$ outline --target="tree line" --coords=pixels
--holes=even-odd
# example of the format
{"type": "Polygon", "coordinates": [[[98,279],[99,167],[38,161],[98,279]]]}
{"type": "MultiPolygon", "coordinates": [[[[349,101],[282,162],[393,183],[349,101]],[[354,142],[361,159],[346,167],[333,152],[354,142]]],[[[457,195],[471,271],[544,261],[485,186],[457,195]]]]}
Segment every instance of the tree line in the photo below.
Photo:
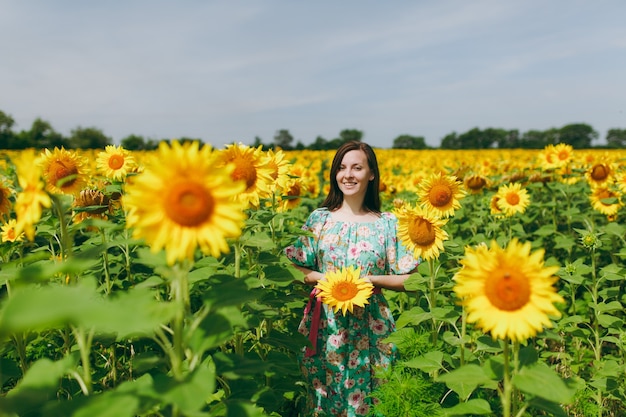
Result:
{"type": "MultiPolygon", "coordinates": [[[[463,133],[452,132],[441,139],[439,149],[463,149],[516,148],[541,149],[550,144],[564,143],[569,144],[578,149],[593,148],[600,135],[588,124],[578,123],[545,130],[531,130],[521,133],[517,130],[509,130],[497,128],[489,128],[483,129],[475,128],[463,133]]],[[[50,122],[36,117],[29,130],[14,131],[15,122],[12,116],[0,110],[0,149],[52,148],[81,149],[102,149],[107,145],[113,144],[113,139],[105,135],[101,129],[94,127],[77,127],[71,131],[69,138],[54,130],[50,122]]],[[[278,129],[270,143],[264,143],[260,137],[256,136],[251,146],[267,149],[302,150],[332,150],[351,140],[361,141],[364,135],[363,131],[355,129],[345,129],[339,132],[338,137],[330,139],[319,136],[308,145],[296,140],[288,129],[278,129]]],[[[149,139],[139,135],[132,134],[120,140],[120,145],[129,150],[155,150],[161,141],[171,141],[171,139],[149,139]]],[[[391,148],[400,149],[438,149],[427,145],[424,137],[405,134],[401,134],[391,141],[391,148]]],[[[614,128],[607,131],[605,148],[626,148],[626,129],[614,128]]],[[[197,140],[204,142],[199,138],[177,138],[181,142],[197,140]]]]}

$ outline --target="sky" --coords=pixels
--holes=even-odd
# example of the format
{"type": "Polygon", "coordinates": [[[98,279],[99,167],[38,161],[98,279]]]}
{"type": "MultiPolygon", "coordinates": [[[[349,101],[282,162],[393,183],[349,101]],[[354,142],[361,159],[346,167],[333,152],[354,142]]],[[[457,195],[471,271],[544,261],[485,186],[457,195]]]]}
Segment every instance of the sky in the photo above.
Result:
{"type": "Polygon", "coordinates": [[[626,129],[626,0],[423,1],[325,0],[222,0],[134,0],[93,2],[76,0],[0,0],[0,110],[15,119],[14,131],[28,130],[37,117],[49,122],[56,131],[67,136],[76,128],[97,127],[115,143],[132,134],[151,139],[198,138],[219,148],[234,141],[252,145],[256,136],[269,145],[278,131],[287,128],[296,141],[308,145],[319,136],[332,141],[344,128],[363,131],[362,140],[375,147],[390,148],[395,138],[404,134],[424,137],[427,144],[436,148],[447,134],[487,128],[517,129],[521,132],[558,128],[573,123],[587,123],[599,133],[601,145],[609,128],[626,129]]]}

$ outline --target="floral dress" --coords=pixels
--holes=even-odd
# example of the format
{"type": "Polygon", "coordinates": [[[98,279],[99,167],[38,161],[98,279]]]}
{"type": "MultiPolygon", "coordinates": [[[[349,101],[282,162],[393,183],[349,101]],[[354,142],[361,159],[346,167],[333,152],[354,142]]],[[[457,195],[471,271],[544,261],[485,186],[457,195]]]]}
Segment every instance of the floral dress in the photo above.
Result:
{"type": "MultiPolygon", "coordinates": [[[[353,313],[347,312],[345,316],[340,311],[336,313],[316,298],[316,290],[313,290],[298,331],[309,338],[312,346],[303,348],[301,360],[302,370],[310,386],[309,405],[310,415],[349,416],[368,415],[372,402],[371,393],[379,383],[374,373],[379,369],[387,367],[395,358],[396,346],[383,342],[395,329],[395,322],[385,298],[380,290],[376,290],[364,307],[355,307],[353,313]]],[[[295,264],[321,272],[352,266],[361,267],[361,276],[372,275],[406,274],[415,268],[418,262],[397,239],[397,219],[392,213],[384,212],[373,222],[349,222],[333,220],[329,211],[324,207],[312,212],[302,228],[311,232],[315,237],[303,236],[285,250],[286,256],[295,264]]]]}

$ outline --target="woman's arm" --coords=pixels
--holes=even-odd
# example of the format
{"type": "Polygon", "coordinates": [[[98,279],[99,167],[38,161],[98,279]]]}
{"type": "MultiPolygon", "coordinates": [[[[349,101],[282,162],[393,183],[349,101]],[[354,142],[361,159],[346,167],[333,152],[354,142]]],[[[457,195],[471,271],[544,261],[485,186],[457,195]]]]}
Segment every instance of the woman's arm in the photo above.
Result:
{"type": "Polygon", "coordinates": [[[325,275],[317,271],[312,270],[308,268],[297,265],[294,264],[294,267],[301,271],[304,275],[304,283],[308,285],[316,285],[318,281],[322,279],[325,275]]]}
{"type": "Polygon", "coordinates": [[[402,292],[406,291],[404,283],[411,274],[403,274],[401,275],[371,275],[364,277],[367,279],[376,287],[402,292]]]}

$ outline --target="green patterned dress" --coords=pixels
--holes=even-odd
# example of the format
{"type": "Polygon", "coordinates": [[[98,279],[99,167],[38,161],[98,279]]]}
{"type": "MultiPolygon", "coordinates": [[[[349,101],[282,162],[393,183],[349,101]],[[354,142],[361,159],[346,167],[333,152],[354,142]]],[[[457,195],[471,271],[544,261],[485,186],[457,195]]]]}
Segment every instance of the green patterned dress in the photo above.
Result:
{"type": "MultiPolygon", "coordinates": [[[[312,346],[303,348],[301,360],[301,367],[310,387],[309,404],[310,415],[349,416],[367,415],[374,400],[370,395],[379,382],[375,376],[377,369],[386,367],[394,360],[396,347],[382,341],[395,330],[395,322],[382,291],[375,291],[364,308],[356,307],[352,313],[342,314],[340,310],[335,314],[331,308],[317,300],[314,289],[298,330],[310,339],[312,346]]],[[[392,213],[384,212],[373,222],[346,222],[333,220],[328,209],[321,208],[312,212],[302,228],[311,232],[315,237],[302,236],[292,245],[285,249],[286,256],[294,263],[323,273],[348,266],[359,266],[363,275],[405,274],[415,269],[418,262],[397,239],[397,219],[392,213]]]]}

